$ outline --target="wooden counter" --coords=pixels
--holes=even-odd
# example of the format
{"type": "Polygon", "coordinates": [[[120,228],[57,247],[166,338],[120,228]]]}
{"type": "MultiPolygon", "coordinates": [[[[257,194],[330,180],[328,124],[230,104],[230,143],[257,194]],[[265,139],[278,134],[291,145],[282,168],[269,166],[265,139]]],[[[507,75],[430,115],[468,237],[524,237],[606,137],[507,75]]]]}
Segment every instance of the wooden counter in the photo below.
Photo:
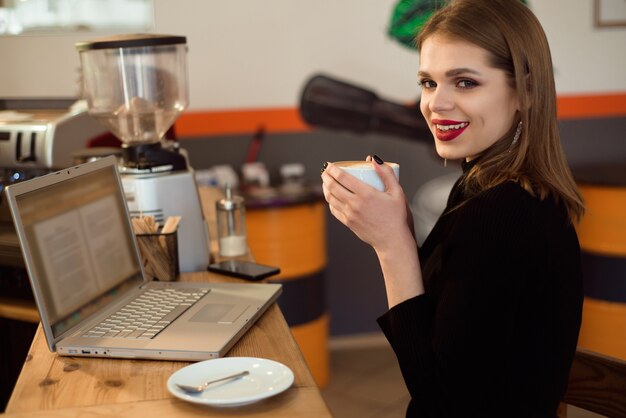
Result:
{"type": "MultiPolygon", "coordinates": [[[[284,364],[294,372],[295,380],[291,388],[276,396],[242,407],[218,408],[187,403],[174,397],[167,391],[166,382],[172,373],[191,363],[186,362],[62,357],[48,351],[41,325],[37,332],[21,373],[6,409],[6,417],[72,417],[76,416],[113,417],[190,417],[194,416],[213,417],[239,416],[266,417],[330,417],[331,415],[293,338],[278,306],[274,303],[268,310],[228,353],[227,357],[241,356],[268,358],[284,364]]],[[[222,282],[239,280],[206,272],[183,273],[181,280],[222,282]]]]}

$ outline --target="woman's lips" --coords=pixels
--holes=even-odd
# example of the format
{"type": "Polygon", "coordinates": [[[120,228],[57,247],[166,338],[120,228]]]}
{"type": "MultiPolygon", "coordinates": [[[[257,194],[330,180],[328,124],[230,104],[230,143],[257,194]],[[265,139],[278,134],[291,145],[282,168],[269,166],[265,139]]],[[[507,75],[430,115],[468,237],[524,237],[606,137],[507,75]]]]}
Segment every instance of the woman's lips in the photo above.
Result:
{"type": "Polygon", "coordinates": [[[463,133],[465,129],[469,126],[469,122],[463,122],[447,120],[441,120],[433,119],[432,122],[435,129],[435,134],[438,140],[445,141],[449,141],[453,140],[463,133]]]}

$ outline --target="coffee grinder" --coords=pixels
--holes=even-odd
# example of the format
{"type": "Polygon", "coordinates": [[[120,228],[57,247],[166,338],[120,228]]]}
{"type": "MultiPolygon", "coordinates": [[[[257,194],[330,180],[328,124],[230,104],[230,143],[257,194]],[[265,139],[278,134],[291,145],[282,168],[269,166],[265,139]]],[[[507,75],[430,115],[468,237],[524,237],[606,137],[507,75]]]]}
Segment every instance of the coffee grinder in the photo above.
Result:
{"type": "Polygon", "coordinates": [[[188,164],[186,154],[179,147],[177,142],[164,138],[165,134],[188,104],[187,64],[186,59],[187,49],[186,38],[181,36],[141,34],[108,37],[76,44],[81,60],[84,93],[90,115],[111,130],[122,141],[122,156],[120,164],[120,172],[131,216],[152,215],[161,223],[167,216],[182,216],[178,231],[179,261],[181,271],[204,271],[209,263],[210,245],[208,226],[204,218],[192,168],[188,164]]]}

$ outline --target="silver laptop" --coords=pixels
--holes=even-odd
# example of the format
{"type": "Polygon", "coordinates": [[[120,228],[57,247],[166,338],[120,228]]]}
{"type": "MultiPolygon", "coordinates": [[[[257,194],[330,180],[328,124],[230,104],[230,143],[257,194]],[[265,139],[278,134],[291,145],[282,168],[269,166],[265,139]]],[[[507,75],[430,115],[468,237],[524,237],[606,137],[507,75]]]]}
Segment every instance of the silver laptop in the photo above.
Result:
{"type": "Polygon", "coordinates": [[[108,157],[6,187],[6,194],[49,348],[61,355],[196,361],[223,356],[277,298],[282,290],[279,284],[243,283],[158,282],[149,280],[143,273],[140,254],[132,228],[115,157],[108,157]]]}

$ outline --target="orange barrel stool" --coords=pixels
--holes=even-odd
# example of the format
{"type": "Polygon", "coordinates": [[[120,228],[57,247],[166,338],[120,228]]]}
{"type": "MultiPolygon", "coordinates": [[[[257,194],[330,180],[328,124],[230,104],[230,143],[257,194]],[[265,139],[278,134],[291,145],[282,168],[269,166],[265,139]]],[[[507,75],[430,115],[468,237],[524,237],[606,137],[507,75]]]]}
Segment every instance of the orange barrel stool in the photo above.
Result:
{"type": "Polygon", "coordinates": [[[583,170],[573,171],[585,201],[586,209],[585,215],[577,228],[581,249],[585,294],[582,325],[578,343],[581,347],[626,360],[626,164],[620,165],[604,165],[600,167],[587,167],[583,170]]]}
{"type": "Polygon", "coordinates": [[[296,194],[282,194],[278,189],[272,189],[276,193],[268,193],[265,198],[255,195],[246,195],[246,226],[250,250],[257,262],[280,267],[281,273],[268,279],[268,282],[282,283],[283,290],[278,302],[294,337],[298,344],[318,386],[325,387],[329,380],[329,357],[328,350],[329,316],[326,310],[324,278],[327,263],[326,250],[326,211],[320,194],[309,190],[304,190],[296,194]]]}

